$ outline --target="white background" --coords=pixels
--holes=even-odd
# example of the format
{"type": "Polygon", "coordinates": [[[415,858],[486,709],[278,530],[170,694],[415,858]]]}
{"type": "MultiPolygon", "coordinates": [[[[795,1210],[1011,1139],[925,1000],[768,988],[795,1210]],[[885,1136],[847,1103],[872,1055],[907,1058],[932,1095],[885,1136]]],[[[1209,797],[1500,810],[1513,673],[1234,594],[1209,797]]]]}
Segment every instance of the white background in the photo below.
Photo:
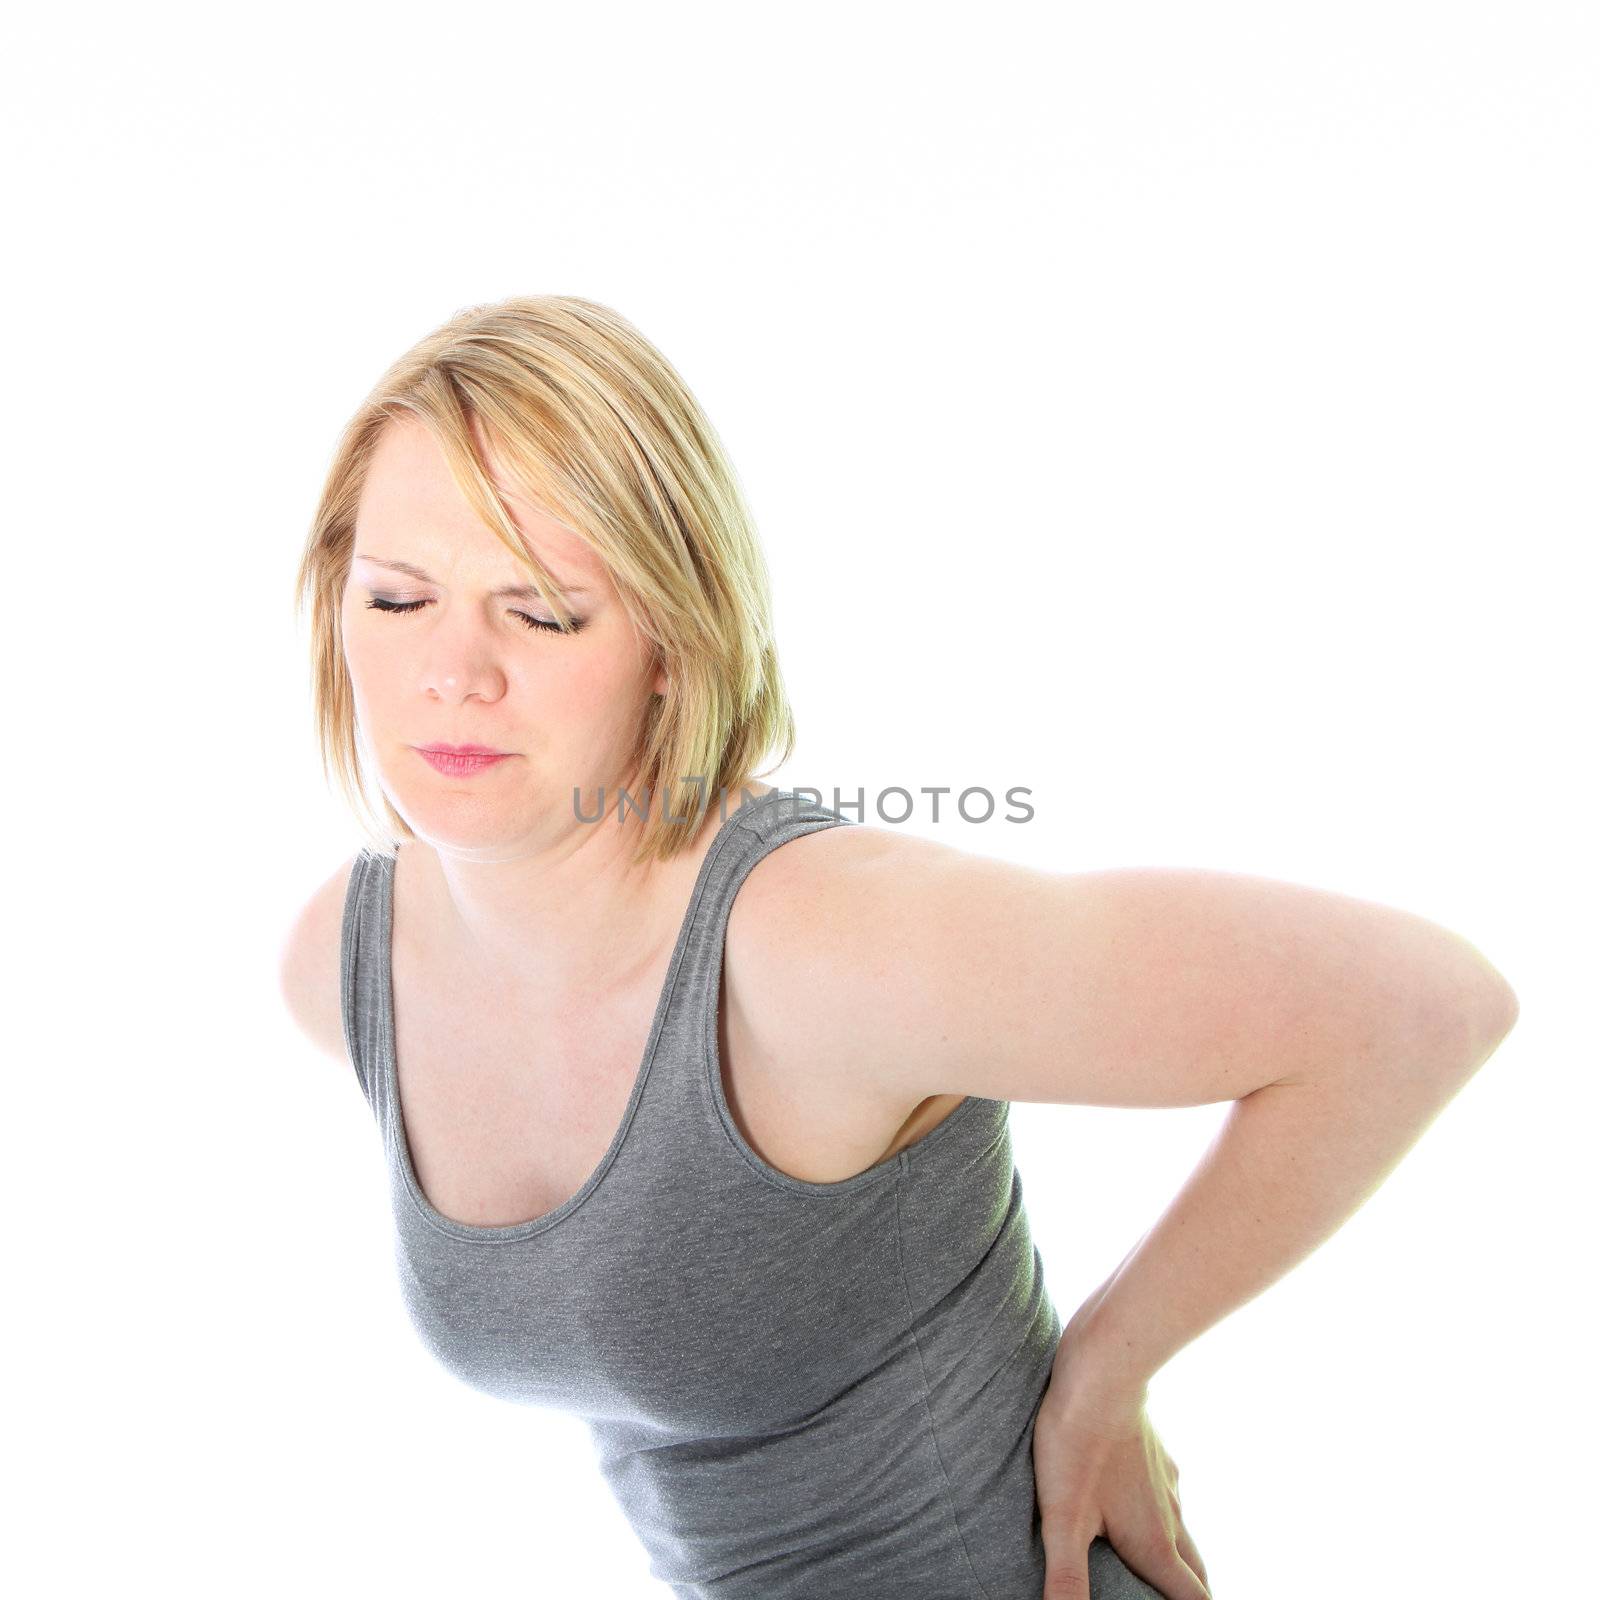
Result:
{"type": "MultiPolygon", "coordinates": [[[[450,1379],[412,1339],[392,1275],[380,1143],[353,1076],[303,1042],[280,1007],[276,951],[293,911],[357,841],[317,768],[292,574],[339,428],[384,365],[458,307],[517,293],[577,293],[621,310],[677,365],[725,439],[761,522],[801,742],[782,784],[1032,787],[1032,824],[909,823],[959,846],[1060,870],[1175,863],[1267,874],[1409,907],[1467,935],[1514,983],[1522,1020],[1379,1192],[1309,1261],[1177,1355],[1151,1384],[1151,1418],[1183,1472],[1184,1508],[1220,1600],[1577,1592],[1591,1577],[1595,1083],[1594,819],[1597,21],[1585,4],[871,5],[36,7],[6,27],[7,543],[13,985],[8,1049],[8,1456],[23,1471],[6,1558],[28,1595],[662,1595],[570,1420],[500,1406],[450,1379]]],[[[1224,1114],[1016,1105],[1012,1121],[1034,1232],[1065,1316],[1161,1214],[1224,1114]]]]}

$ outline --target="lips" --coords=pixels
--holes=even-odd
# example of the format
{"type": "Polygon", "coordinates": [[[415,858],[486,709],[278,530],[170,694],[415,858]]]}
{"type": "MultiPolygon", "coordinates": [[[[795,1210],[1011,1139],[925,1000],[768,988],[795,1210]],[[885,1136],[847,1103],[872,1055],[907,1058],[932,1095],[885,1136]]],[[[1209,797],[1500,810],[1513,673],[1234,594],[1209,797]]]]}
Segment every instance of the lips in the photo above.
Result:
{"type": "Polygon", "coordinates": [[[473,744],[459,746],[435,743],[418,748],[418,753],[436,770],[448,776],[466,776],[485,771],[510,757],[510,753],[497,751],[490,747],[473,744]]]}

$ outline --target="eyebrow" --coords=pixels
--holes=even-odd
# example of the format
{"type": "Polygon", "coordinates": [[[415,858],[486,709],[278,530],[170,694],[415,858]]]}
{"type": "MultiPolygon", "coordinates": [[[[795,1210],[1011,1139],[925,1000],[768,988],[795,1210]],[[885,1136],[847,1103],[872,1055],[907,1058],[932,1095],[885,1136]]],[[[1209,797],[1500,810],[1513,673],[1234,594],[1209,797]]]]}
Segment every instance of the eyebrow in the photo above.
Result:
{"type": "MultiPolygon", "coordinates": [[[[414,578],[420,581],[430,583],[436,582],[424,570],[406,561],[381,558],[358,553],[355,558],[414,578]]],[[[531,585],[508,585],[493,590],[494,596],[529,600],[540,599],[539,591],[531,585]]],[[[582,586],[558,586],[558,592],[566,596],[579,595],[589,596],[592,591],[582,586]]]]}

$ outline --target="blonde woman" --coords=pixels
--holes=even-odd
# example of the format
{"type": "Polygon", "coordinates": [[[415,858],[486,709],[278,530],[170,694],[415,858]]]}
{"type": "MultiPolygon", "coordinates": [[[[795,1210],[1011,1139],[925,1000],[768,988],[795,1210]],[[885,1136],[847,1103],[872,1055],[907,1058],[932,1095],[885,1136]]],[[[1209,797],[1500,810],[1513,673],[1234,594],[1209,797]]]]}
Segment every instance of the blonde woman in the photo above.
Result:
{"type": "Polygon", "coordinates": [[[308,901],[283,946],[284,997],[307,1035],[353,1066],[387,1149],[402,1288],[417,1333],[448,1371],[489,1394],[586,1418],[599,1465],[665,1586],[718,1600],[1205,1598],[1206,1568],[1181,1512],[1177,1470],[1146,1413],[1147,1381],[1175,1352],[1303,1259],[1367,1197],[1515,1021],[1506,981],[1465,940],[1414,914],[1285,883],[1195,869],[1054,873],[1001,864],[865,822],[754,776],[794,738],[772,634],[766,568],[737,480],[709,423],[670,364],[624,318],[588,300],[520,298],[461,313],[397,361],[359,408],[339,444],[298,574],[313,633],[315,710],[324,754],[368,840],[308,901]],[[1234,1101],[1223,1130],[1171,1207],[1064,1325],[1044,1283],[1007,1137],[1011,1101],[1163,1107],[1234,1101]]]}

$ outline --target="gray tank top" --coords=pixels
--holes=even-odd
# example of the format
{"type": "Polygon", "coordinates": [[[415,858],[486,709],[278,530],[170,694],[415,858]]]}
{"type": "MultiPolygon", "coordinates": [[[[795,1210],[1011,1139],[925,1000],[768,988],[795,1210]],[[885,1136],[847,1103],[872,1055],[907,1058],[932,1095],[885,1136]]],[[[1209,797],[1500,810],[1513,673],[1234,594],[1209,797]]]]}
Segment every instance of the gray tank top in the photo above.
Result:
{"type": "MultiPolygon", "coordinates": [[[[778,790],[727,811],[699,868],[627,1107],[601,1162],[571,1199],[533,1221],[480,1227],[442,1216],[424,1196],[411,1161],[397,1088],[390,964],[394,859],[363,849],[349,879],[342,930],[342,1000],[347,1046],[386,1147],[402,1298],[418,1336],[448,1373],[489,1396],[578,1415],[587,1423],[599,1468],[650,1557],[650,1572],[680,1596],[724,1600],[1039,1600],[1045,1569],[1031,1458],[1033,1424],[1062,1330],[1030,1233],[1008,1132],[1009,1102],[970,1096],[919,1142],[842,1182],[801,1181],[769,1165],[740,1135],[725,1098],[716,1042],[723,946],[730,906],[747,873],[771,850],[814,830],[854,823],[792,790],[778,790]]],[[[1125,1567],[1102,1537],[1089,1550],[1095,1600],[1160,1596],[1125,1567]]]]}

